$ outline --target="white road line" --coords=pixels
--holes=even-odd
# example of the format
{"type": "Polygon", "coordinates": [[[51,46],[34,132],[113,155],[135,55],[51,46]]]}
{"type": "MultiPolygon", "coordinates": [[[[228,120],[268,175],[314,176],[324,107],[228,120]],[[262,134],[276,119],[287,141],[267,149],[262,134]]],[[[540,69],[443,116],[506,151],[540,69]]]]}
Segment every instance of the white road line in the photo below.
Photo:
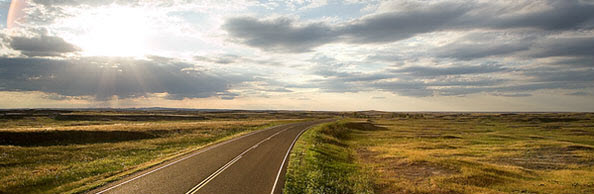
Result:
{"type": "Polygon", "coordinates": [[[275,128],[286,126],[291,124],[284,124],[286,125],[282,125],[271,127],[267,129],[252,132],[242,136],[235,138],[226,141],[206,148],[175,161],[160,167],[147,172],[128,180],[113,186],[101,191],[96,193],[96,194],[100,194],[108,191],[115,188],[130,182],[147,175],[167,167],[197,155],[207,151],[215,148],[235,141],[249,136],[257,134],[262,132],[271,130],[275,128]]]}
{"type": "Polygon", "coordinates": [[[282,162],[278,172],[274,183],[271,192],[271,194],[275,194],[274,193],[275,190],[280,177],[282,170],[287,159],[290,154],[290,152],[292,148],[296,142],[297,140],[302,134],[303,133],[312,127],[314,126],[311,126],[303,130],[297,135],[292,143],[288,149],[286,154],[282,162]]]}
{"type": "Polygon", "coordinates": [[[186,193],[187,194],[189,194],[194,193],[200,189],[217,176],[230,166],[240,159],[241,157],[242,156],[238,156],[236,157],[220,168],[212,174],[210,175],[209,176],[186,193]]]}
{"type": "Polygon", "coordinates": [[[283,130],[282,130],[266,138],[247,149],[245,150],[233,159],[227,163],[210,175],[205,179],[188,191],[186,194],[193,194],[200,190],[200,189],[225,170],[231,166],[248,152],[254,149],[264,142],[269,140],[273,137],[287,130],[293,128],[288,128],[283,130]]]}

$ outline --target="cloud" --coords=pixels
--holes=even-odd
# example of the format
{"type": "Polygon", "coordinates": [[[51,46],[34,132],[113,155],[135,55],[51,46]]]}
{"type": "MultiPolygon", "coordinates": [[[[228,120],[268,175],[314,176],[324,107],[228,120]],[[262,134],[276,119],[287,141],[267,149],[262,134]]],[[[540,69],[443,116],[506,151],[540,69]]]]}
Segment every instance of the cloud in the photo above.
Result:
{"type": "Polygon", "coordinates": [[[272,59],[256,59],[248,57],[230,54],[226,54],[224,55],[201,56],[194,56],[193,58],[195,61],[212,63],[216,64],[225,65],[239,64],[243,65],[247,64],[264,65],[276,66],[280,66],[283,64],[272,59]]]}
{"type": "Polygon", "coordinates": [[[237,18],[231,18],[221,27],[228,32],[233,37],[237,39],[244,44],[270,51],[291,52],[308,52],[312,48],[334,41],[337,37],[335,32],[328,26],[322,23],[314,23],[297,25],[292,19],[286,18],[278,18],[270,20],[261,20],[251,17],[241,17],[237,18]]]}
{"type": "Polygon", "coordinates": [[[465,43],[455,42],[438,48],[434,50],[433,54],[437,57],[446,58],[452,58],[460,60],[471,60],[479,58],[512,54],[530,49],[531,42],[527,41],[521,41],[510,43],[502,43],[495,41],[479,43],[465,43]]]}
{"type": "MultiPolygon", "coordinates": [[[[222,28],[227,31],[232,38],[246,45],[268,51],[281,52],[309,52],[315,48],[329,43],[342,42],[357,44],[389,43],[409,38],[424,33],[443,31],[456,31],[478,29],[489,30],[512,29],[517,30],[530,29],[547,32],[577,29],[590,29],[594,27],[594,4],[576,0],[557,1],[550,0],[534,2],[510,2],[506,3],[467,1],[440,1],[435,3],[425,2],[405,6],[409,9],[397,9],[391,11],[372,14],[362,18],[335,24],[321,22],[311,23],[298,22],[293,19],[285,17],[280,17],[272,19],[260,19],[253,17],[237,17],[228,19],[222,28]]],[[[506,44],[484,48],[480,46],[478,51],[460,44],[451,52],[460,51],[475,51],[466,55],[454,55],[445,51],[439,56],[451,56],[462,59],[466,59],[504,54],[526,49],[526,45],[519,45],[506,44]]]]}
{"type": "Polygon", "coordinates": [[[519,33],[507,32],[503,35],[498,33],[480,32],[465,36],[443,46],[430,50],[433,56],[440,58],[449,58],[466,61],[488,57],[514,57],[518,60],[558,57],[567,57],[563,60],[558,60],[557,64],[581,65],[590,66],[594,64],[591,59],[594,57],[594,37],[590,35],[559,35],[556,37],[546,37],[548,36],[538,37],[532,36],[524,37],[523,33],[519,33]]]}
{"type": "Polygon", "coordinates": [[[463,15],[469,8],[463,4],[447,2],[431,4],[425,7],[418,7],[409,11],[404,12],[384,13],[374,15],[350,22],[341,27],[340,33],[348,38],[346,41],[356,43],[371,43],[392,42],[408,38],[420,33],[430,32],[445,28],[449,25],[450,22],[463,15]]]}
{"type": "Polygon", "coordinates": [[[437,67],[427,67],[419,66],[407,67],[395,70],[393,72],[406,74],[418,77],[431,76],[457,75],[470,74],[479,74],[501,72],[507,70],[500,65],[492,64],[482,64],[484,65],[472,66],[456,66],[443,68],[437,67]]]}
{"type": "Polygon", "coordinates": [[[539,58],[544,57],[567,56],[576,56],[578,57],[587,56],[591,57],[594,56],[594,36],[590,37],[572,37],[556,38],[546,39],[539,42],[535,45],[534,49],[532,49],[528,55],[532,57],[536,57],[539,58]]]}
{"type": "Polygon", "coordinates": [[[580,91],[576,92],[569,93],[566,95],[577,96],[593,96],[594,94],[586,92],[580,91]]]}
{"type": "Polygon", "coordinates": [[[80,48],[71,44],[67,42],[63,39],[59,37],[42,34],[40,35],[36,35],[31,37],[21,36],[12,37],[8,38],[8,45],[13,49],[19,51],[24,55],[31,57],[38,56],[60,56],[64,54],[69,53],[80,51],[80,48]]]}
{"type": "Polygon", "coordinates": [[[275,88],[271,89],[268,89],[263,91],[269,92],[284,93],[290,93],[294,91],[284,88],[275,88]]]}
{"type": "Polygon", "coordinates": [[[48,59],[22,58],[0,58],[0,91],[39,91],[67,96],[93,96],[97,100],[108,100],[115,96],[122,98],[131,98],[144,96],[156,93],[167,93],[169,99],[202,98],[217,96],[230,100],[238,95],[228,91],[232,85],[241,83],[253,79],[248,75],[237,75],[230,73],[219,72],[203,69],[187,63],[165,58],[142,60],[127,58],[97,57],[56,60],[48,59]]]}
{"type": "Polygon", "coordinates": [[[235,55],[220,55],[222,56],[210,57],[200,56],[196,56],[195,55],[194,60],[199,61],[203,61],[210,62],[218,64],[232,64],[238,62],[238,60],[242,57],[235,55]]]}
{"type": "Polygon", "coordinates": [[[525,4],[526,9],[539,4],[546,8],[539,10],[513,14],[507,14],[501,15],[494,19],[491,25],[496,28],[508,29],[509,28],[518,28],[529,27],[547,30],[563,30],[580,28],[581,27],[594,19],[594,4],[579,0],[549,0],[544,2],[542,1],[536,1],[531,3],[525,4]]]}
{"type": "Polygon", "coordinates": [[[463,96],[471,94],[484,93],[496,96],[513,97],[524,97],[531,96],[534,91],[542,90],[563,89],[581,90],[594,87],[594,70],[587,67],[574,67],[552,66],[547,68],[526,66],[520,68],[508,67],[494,63],[487,63],[479,65],[462,65],[458,64],[426,66],[412,66],[396,68],[391,67],[373,72],[362,72],[341,70],[340,65],[324,71],[318,70],[324,68],[322,64],[312,69],[313,73],[324,78],[311,80],[307,84],[295,87],[319,88],[323,92],[344,93],[349,92],[380,91],[389,92],[403,96],[419,97],[436,96],[463,96]]]}
{"type": "MultiPolygon", "coordinates": [[[[293,2],[272,2],[268,7],[257,2],[233,2],[236,11],[229,11],[227,2],[131,0],[118,0],[30,0],[31,4],[27,20],[22,29],[48,29],[43,33],[33,32],[21,36],[7,35],[6,30],[1,33],[0,57],[0,91],[39,91],[50,99],[82,98],[107,102],[112,98],[163,97],[174,99],[215,97],[227,100],[243,97],[291,98],[295,99],[303,93],[314,96],[332,93],[359,96],[347,93],[370,92],[368,99],[383,99],[381,95],[373,97],[376,93],[389,93],[411,97],[485,95],[516,97],[539,95],[536,91],[549,90],[553,93],[570,95],[591,94],[594,87],[594,11],[594,3],[590,0],[535,0],[527,1],[449,0],[363,1],[345,6],[346,3],[332,1],[316,9],[306,9],[308,3],[297,2],[295,7],[288,6],[293,2]],[[147,52],[163,54],[169,57],[149,56],[145,59],[119,57],[82,57],[77,53],[80,49],[65,40],[83,41],[79,18],[100,16],[120,8],[132,8],[139,11],[152,13],[146,25],[162,29],[146,33],[147,52]],[[179,40],[165,46],[159,43],[163,36],[179,40]],[[242,45],[226,45],[225,39],[242,45]]],[[[390,100],[374,100],[382,106],[390,100]]],[[[396,99],[396,95],[385,99],[396,99]]]]}
{"type": "Polygon", "coordinates": [[[540,68],[527,70],[524,74],[527,76],[534,77],[535,81],[542,82],[589,82],[590,84],[594,84],[594,69],[590,68],[571,68],[571,69],[560,67],[555,67],[551,68],[540,68]]]}

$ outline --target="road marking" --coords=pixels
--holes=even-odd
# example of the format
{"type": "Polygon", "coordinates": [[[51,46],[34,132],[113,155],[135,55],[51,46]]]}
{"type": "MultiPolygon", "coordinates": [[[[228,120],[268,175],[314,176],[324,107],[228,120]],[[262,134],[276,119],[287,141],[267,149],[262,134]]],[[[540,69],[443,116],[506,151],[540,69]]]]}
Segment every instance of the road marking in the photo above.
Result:
{"type": "Polygon", "coordinates": [[[297,140],[302,134],[303,133],[312,127],[314,126],[311,126],[303,130],[297,135],[292,143],[288,149],[286,154],[282,162],[278,172],[274,183],[271,192],[271,194],[274,194],[274,192],[276,188],[278,182],[284,165],[289,155],[292,148],[296,142],[297,140]]]}
{"type": "Polygon", "coordinates": [[[252,150],[259,146],[261,144],[269,140],[273,137],[283,132],[293,128],[294,127],[289,127],[274,134],[266,138],[247,149],[245,150],[233,159],[221,167],[202,181],[187,192],[184,194],[193,194],[197,192],[208,183],[215,178],[221,173],[225,170],[231,166],[247,153],[252,150]]]}
{"type": "Polygon", "coordinates": [[[205,179],[198,184],[186,193],[187,194],[195,193],[196,192],[200,189],[217,176],[230,166],[240,159],[243,156],[238,156],[236,157],[227,163],[205,179]]]}
{"type": "Polygon", "coordinates": [[[128,180],[113,186],[101,191],[96,193],[96,194],[100,194],[108,191],[125,184],[130,182],[147,175],[162,169],[177,163],[192,157],[207,151],[215,148],[235,141],[249,136],[257,134],[262,132],[271,130],[277,128],[290,125],[291,124],[284,124],[286,125],[282,125],[271,127],[267,129],[252,132],[239,137],[216,144],[200,150],[194,153],[175,161],[145,173],[128,180]]]}

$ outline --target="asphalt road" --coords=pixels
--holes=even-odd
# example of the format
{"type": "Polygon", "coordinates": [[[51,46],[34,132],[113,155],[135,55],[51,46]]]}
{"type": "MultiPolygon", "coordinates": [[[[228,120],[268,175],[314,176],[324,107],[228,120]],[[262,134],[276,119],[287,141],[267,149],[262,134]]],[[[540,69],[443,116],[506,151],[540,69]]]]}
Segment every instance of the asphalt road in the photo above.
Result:
{"type": "Polygon", "coordinates": [[[319,120],[278,126],[254,132],[223,142],[205,148],[144,171],[94,190],[89,193],[124,193],[129,194],[136,193],[149,194],[153,193],[164,194],[239,194],[243,193],[256,194],[281,193],[284,181],[284,176],[288,159],[288,152],[299,135],[310,127],[330,120],[319,120]]]}

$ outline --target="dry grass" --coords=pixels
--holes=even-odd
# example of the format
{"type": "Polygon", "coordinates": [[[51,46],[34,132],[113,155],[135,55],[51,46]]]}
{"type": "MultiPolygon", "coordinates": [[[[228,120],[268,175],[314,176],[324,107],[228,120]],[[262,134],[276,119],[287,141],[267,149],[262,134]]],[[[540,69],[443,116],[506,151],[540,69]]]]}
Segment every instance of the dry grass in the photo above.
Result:
{"type": "Polygon", "coordinates": [[[42,116],[35,116],[22,118],[2,120],[0,130],[0,193],[78,193],[120,178],[136,171],[155,165],[179,155],[218,141],[251,131],[279,124],[299,121],[285,117],[281,119],[262,119],[251,117],[247,119],[241,119],[191,120],[128,121],[114,120],[95,121],[81,120],[58,120],[42,116]]]}
{"type": "Polygon", "coordinates": [[[594,193],[594,115],[590,114],[435,114],[412,115],[386,119],[372,119],[368,121],[358,120],[383,128],[383,130],[368,130],[354,125],[349,144],[357,151],[359,163],[374,169],[376,193],[560,193],[594,193]]]}

